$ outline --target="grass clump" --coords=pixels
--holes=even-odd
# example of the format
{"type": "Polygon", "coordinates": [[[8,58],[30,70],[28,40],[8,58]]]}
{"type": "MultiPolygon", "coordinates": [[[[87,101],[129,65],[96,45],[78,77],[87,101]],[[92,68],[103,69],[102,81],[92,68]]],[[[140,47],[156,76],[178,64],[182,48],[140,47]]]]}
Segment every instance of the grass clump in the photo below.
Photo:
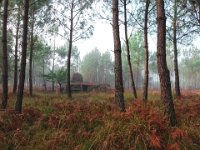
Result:
{"type": "Polygon", "coordinates": [[[188,149],[196,150],[200,149],[200,131],[199,127],[200,121],[199,113],[200,107],[200,103],[198,99],[198,95],[191,97],[185,96],[180,99],[175,100],[177,117],[178,119],[179,125],[173,128],[168,125],[168,121],[163,112],[162,102],[154,99],[160,97],[154,93],[152,94],[153,100],[150,100],[145,106],[140,99],[133,101],[130,99],[130,95],[126,96],[126,112],[120,113],[115,103],[113,93],[81,93],[75,94],[73,100],[68,100],[66,95],[48,94],[43,94],[39,93],[32,98],[25,96],[24,101],[24,109],[22,114],[18,115],[11,109],[14,105],[14,95],[9,103],[9,108],[5,111],[0,111],[0,145],[1,149],[35,149],[39,150],[50,149],[54,150],[71,149],[81,150],[96,149],[102,150],[113,149],[144,150],[150,149],[154,150],[169,149],[169,150],[188,149]]]}

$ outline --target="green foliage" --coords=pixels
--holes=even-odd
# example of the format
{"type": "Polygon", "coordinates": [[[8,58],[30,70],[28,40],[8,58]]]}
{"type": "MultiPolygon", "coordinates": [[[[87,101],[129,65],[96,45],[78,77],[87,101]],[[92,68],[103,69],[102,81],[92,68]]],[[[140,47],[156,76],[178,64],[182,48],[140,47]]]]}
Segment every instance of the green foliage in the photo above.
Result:
{"type": "Polygon", "coordinates": [[[50,49],[50,45],[49,47],[41,38],[37,37],[36,36],[35,40],[33,56],[33,64],[34,68],[33,66],[34,71],[33,71],[35,78],[38,78],[36,79],[40,81],[39,82],[43,81],[43,84],[46,84],[45,78],[41,79],[41,77],[48,72],[49,68],[51,55],[52,53],[50,49]]]}
{"type": "Polygon", "coordinates": [[[69,45],[65,45],[58,47],[56,50],[56,52],[61,59],[62,59],[66,58],[67,54],[67,46],[69,45]]]}
{"type": "Polygon", "coordinates": [[[184,63],[189,64],[189,61],[193,61],[194,59],[194,61],[199,59],[200,57],[200,49],[199,49],[196,47],[193,46],[188,49],[185,49],[183,52],[184,57],[183,58],[183,62],[186,62],[184,63]]]}
{"type": "Polygon", "coordinates": [[[83,73],[83,77],[86,81],[95,82],[99,82],[97,81],[98,76],[97,78],[98,73],[98,69],[100,62],[101,53],[100,52],[96,47],[95,49],[90,52],[84,56],[83,61],[82,59],[81,70],[82,75],[83,73]]]}
{"type": "MultiPolygon", "coordinates": [[[[72,73],[77,72],[79,71],[80,59],[80,52],[76,46],[74,46],[72,47],[71,56],[71,67],[72,73]]],[[[65,65],[68,53],[68,49],[69,45],[68,43],[66,44],[65,44],[62,46],[61,46],[56,49],[56,54],[60,57],[56,60],[59,62],[59,66],[63,66],[64,67],[65,65]]]]}
{"type": "Polygon", "coordinates": [[[37,38],[34,45],[34,47],[35,51],[34,49],[33,60],[34,58],[35,62],[42,63],[44,60],[46,64],[48,63],[51,56],[50,46],[47,45],[42,39],[38,38],[37,38]]]}
{"type": "MultiPolygon", "coordinates": [[[[42,28],[44,28],[49,22],[50,24],[50,18],[49,20],[51,13],[50,15],[50,11],[51,7],[49,6],[52,2],[52,0],[34,0],[30,5],[30,22],[34,24],[37,28],[37,30],[35,31],[43,30],[42,28]]],[[[37,33],[40,34],[40,32],[37,33]]],[[[33,32],[35,33],[37,32],[33,32]]]]}
{"type": "Polygon", "coordinates": [[[152,72],[157,73],[157,59],[156,52],[152,52],[154,53],[150,54],[149,61],[149,67],[152,72]]]}
{"type": "Polygon", "coordinates": [[[183,54],[184,54],[181,61],[180,65],[180,69],[181,71],[180,76],[182,80],[181,80],[182,82],[181,83],[182,87],[187,88],[199,88],[199,79],[200,71],[199,73],[200,59],[200,49],[197,48],[193,46],[191,48],[183,50],[183,54]]]}
{"type": "Polygon", "coordinates": [[[100,61],[99,70],[99,72],[100,82],[105,83],[112,84],[113,77],[114,71],[113,72],[114,68],[114,67],[110,51],[106,50],[108,51],[106,51],[103,53],[102,53],[100,61]]]}
{"type": "Polygon", "coordinates": [[[15,5],[19,6],[22,5],[23,0],[10,0],[10,7],[14,7],[15,5]]]}
{"type": "Polygon", "coordinates": [[[94,28],[92,24],[93,11],[91,11],[92,9],[93,0],[67,0],[69,1],[61,0],[57,0],[56,3],[52,3],[52,8],[54,8],[51,12],[51,21],[50,30],[49,30],[52,34],[52,28],[59,26],[62,30],[61,32],[53,31],[54,34],[56,34],[60,35],[66,39],[70,40],[69,39],[69,34],[71,30],[70,27],[72,25],[73,32],[72,39],[72,43],[81,39],[86,39],[90,37],[93,33],[94,28]],[[73,20],[73,24],[71,24],[70,20],[73,20]],[[57,7],[59,7],[59,11],[56,10],[57,7]],[[74,12],[73,13],[73,14],[70,13],[74,12]]]}
{"type": "Polygon", "coordinates": [[[136,32],[129,40],[129,42],[131,53],[132,62],[134,66],[139,65],[140,68],[142,68],[142,66],[144,63],[144,43],[143,36],[142,32],[136,32]]]}
{"type": "MultiPolygon", "coordinates": [[[[37,38],[34,45],[33,61],[34,62],[36,67],[37,67],[37,71],[35,72],[42,72],[42,68],[46,68],[47,67],[50,62],[51,55],[52,53],[50,49],[50,45],[49,47],[44,41],[39,38],[37,38]]],[[[48,69],[44,69],[46,70],[48,69]]]]}
{"type": "Polygon", "coordinates": [[[63,67],[61,68],[59,68],[53,71],[51,69],[50,72],[48,74],[44,74],[43,77],[44,77],[46,81],[56,81],[59,85],[61,88],[63,83],[64,84],[67,80],[67,70],[63,67]]]}
{"type": "MultiPolygon", "coordinates": [[[[142,73],[145,55],[144,54],[144,42],[142,32],[136,32],[135,34],[130,37],[129,41],[130,53],[131,61],[133,72],[133,76],[135,77],[136,87],[140,86],[142,78],[141,72],[142,73]]],[[[125,48],[125,44],[123,44],[122,49],[122,53],[123,71],[123,75],[125,83],[125,88],[127,83],[127,85],[128,85],[130,77],[129,76],[129,71],[127,57],[126,49],[125,48]]]]}
{"type": "Polygon", "coordinates": [[[92,82],[101,83],[109,83],[110,85],[112,78],[111,80],[113,73],[113,63],[111,57],[111,55],[109,51],[104,52],[106,53],[101,54],[99,50],[97,48],[93,50],[92,51],[85,55],[82,61],[81,68],[81,72],[83,75],[84,80],[92,82]]]}
{"type": "Polygon", "coordinates": [[[60,68],[56,70],[55,70],[54,74],[55,72],[55,79],[58,84],[62,84],[62,83],[66,82],[67,74],[67,70],[66,69],[62,67],[63,68],[60,68]]]}

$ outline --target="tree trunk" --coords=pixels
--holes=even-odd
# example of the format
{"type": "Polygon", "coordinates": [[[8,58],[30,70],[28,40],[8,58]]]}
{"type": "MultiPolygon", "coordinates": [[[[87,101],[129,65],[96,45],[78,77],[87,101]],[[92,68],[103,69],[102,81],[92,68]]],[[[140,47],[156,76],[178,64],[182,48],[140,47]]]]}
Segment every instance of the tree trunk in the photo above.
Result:
{"type": "Polygon", "coordinates": [[[137,98],[137,94],[134,80],[132,67],[130,55],[129,41],[128,37],[127,20],[127,10],[126,8],[127,2],[128,1],[124,0],[124,19],[125,35],[125,39],[126,45],[127,57],[129,68],[130,75],[131,79],[131,82],[132,90],[134,98],[137,98]]]}
{"type": "Polygon", "coordinates": [[[22,104],[24,89],[25,74],[26,66],[26,58],[27,46],[27,42],[28,26],[28,22],[29,16],[28,18],[29,10],[29,0],[24,0],[24,9],[23,26],[23,31],[22,48],[22,52],[21,63],[21,67],[20,71],[19,80],[17,96],[17,100],[15,106],[15,111],[17,111],[19,113],[23,112],[22,111],[22,104]]]}
{"type": "Polygon", "coordinates": [[[167,114],[169,118],[170,122],[171,125],[174,126],[177,124],[175,111],[173,101],[171,88],[170,75],[167,65],[166,58],[166,21],[164,5],[164,1],[162,0],[158,0],[156,1],[157,9],[157,21],[158,25],[157,42],[157,64],[160,80],[161,96],[161,100],[162,98],[165,107],[165,111],[167,114]]]}
{"type": "Polygon", "coordinates": [[[68,70],[67,75],[67,88],[68,98],[72,98],[71,90],[70,79],[70,73],[71,59],[72,44],[73,40],[72,42],[73,34],[73,15],[74,3],[72,2],[71,12],[70,27],[70,34],[69,45],[68,54],[67,69],[68,70]]]}
{"type": "Polygon", "coordinates": [[[55,61],[55,32],[54,34],[54,45],[53,56],[53,60],[52,73],[52,78],[53,76],[52,81],[52,92],[56,91],[55,90],[55,83],[54,79],[55,81],[54,77],[54,73],[55,61]]]}
{"type": "Polygon", "coordinates": [[[176,96],[179,97],[181,96],[180,88],[179,79],[179,75],[178,60],[178,56],[177,43],[176,30],[177,26],[176,28],[177,20],[177,0],[174,0],[174,11],[173,26],[173,38],[174,54],[174,64],[175,80],[175,88],[176,96]]]}
{"type": "Polygon", "coordinates": [[[136,65],[137,63],[136,70],[136,78],[137,76],[136,81],[136,88],[139,88],[139,82],[140,84],[139,79],[140,79],[139,76],[139,70],[140,60],[139,56],[140,58],[140,56],[138,54],[137,59],[136,65]]]}
{"type": "Polygon", "coordinates": [[[18,10],[17,24],[16,33],[15,42],[16,40],[15,47],[15,53],[14,68],[14,80],[13,89],[13,93],[16,94],[18,79],[18,48],[19,34],[20,19],[20,6],[17,7],[19,7],[18,10]]]}
{"type": "Polygon", "coordinates": [[[125,111],[124,94],[123,82],[122,71],[121,51],[121,45],[119,31],[119,18],[118,4],[118,0],[112,0],[113,12],[113,32],[114,46],[114,50],[115,68],[115,100],[117,101],[120,108],[120,111],[125,111]]]}
{"type": "Polygon", "coordinates": [[[2,107],[4,110],[7,106],[8,96],[8,57],[7,40],[7,23],[8,19],[7,21],[8,15],[8,0],[4,0],[4,4],[3,21],[3,29],[2,40],[3,48],[2,46],[3,52],[2,51],[3,56],[2,63],[3,61],[2,70],[2,82],[3,80],[2,87],[3,91],[2,96],[2,107]]]}
{"type": "Polygon", "coordinates": [[[148,92],[149,76],[149,57],[148,42],[148,26],[147,28],[148,22],[148,16],[149,2],[150,4],[149,0],[146,0],[145,16],[144,25],[144,40],[145,56],[145,69],[144,73],[145,71],[144,80],[143,95],[143,101],[146,103],[148,99],[148,92]]]}
{"type": "Polygon", "coordinates": [[[62,84],[59,82],[58,81],[60,93],[62,93],[62,84]]]}
{"type": "Polygon", "coordinates": [[[30,45],[30,50],[29,65],[29,95],[32,96],[33,96],[33,85],[32,80],[33,82],[32,75],[32,66],[33,68],[32,61],[33,56],[34,44],[34,34],[33,36],[34,28],[34,9],[33,11],[32,17],[31,30],[30,45]]]}
{"type": "Polygon", "coordinates": [[[44,90],[46,93],[47,90],[45,78],[44,76],[45,72],[45,60],[43,58],[43,70],[42,68],[43,72],[43,84],[44,90]]]}

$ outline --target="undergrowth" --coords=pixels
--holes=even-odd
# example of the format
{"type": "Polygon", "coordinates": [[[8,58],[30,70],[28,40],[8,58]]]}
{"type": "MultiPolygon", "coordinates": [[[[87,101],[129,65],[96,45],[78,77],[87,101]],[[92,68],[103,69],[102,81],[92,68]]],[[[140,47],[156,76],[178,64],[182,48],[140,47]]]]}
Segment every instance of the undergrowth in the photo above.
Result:
{"type": "Polygon", "coordinates": [[[138,99],[133,101],[130,94],[125,94],[126,102],[126,112],[120,113],[115,103],[113,93],[81,93],[75,94],[72,100],[68,100],[66,95],[54,94],[44,94],[38,93],[32,97],[25,94],[22,114],[16,114],[12,108],[14,108],[15,96],[11,94],[9,96],[9,108],[5,111],[0,111],[0,147],[2,150],[13,149],[20,150],[24,149],[37,150],[61,150],[65,149],[80,150],[122,150],[164,150],[162,149],[171,150],[200,150],[200,96],[196,95],[191,96],[187,95],[175,100],[175,104],[178,121],[178,127],[170,127],[168,120],[165,116],[162,103],[159,99],[158,93],[151,93],[150,95],[149,102],[145,105],[138,99]]]}

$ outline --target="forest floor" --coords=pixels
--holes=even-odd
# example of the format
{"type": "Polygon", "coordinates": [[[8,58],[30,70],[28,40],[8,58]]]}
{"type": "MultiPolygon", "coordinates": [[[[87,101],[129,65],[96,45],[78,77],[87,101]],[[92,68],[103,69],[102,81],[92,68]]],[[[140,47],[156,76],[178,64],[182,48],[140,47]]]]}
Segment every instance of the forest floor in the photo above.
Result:
{"type": "Polygon", "coordinates": [[[0,113],[0,149],[3,150],[60,150],[87,150],[91,149],[108,150],[190,150],[200,150],[200,91],[184,91],[182,97],[174,99],[178,123],[177,127],[170,127],[167,119],[164,114],[163,105],[159,97],[159,92],[150,91],[149,102],[145,105],[143,105],[142,100],[138,99],[133,101],[130,93],[125,93],[126,107],[126,112],[120,113],[114,101],[114,93],[80,93],[74,94],[72,100],[68,100],[66,94],[36,93],[32,98],[25,94],[23,102],[23,114],[16,114],[13,109],[16,98],[13,94],[9,94],[9,103],[7,111],[1,110],[0,113]]]}

